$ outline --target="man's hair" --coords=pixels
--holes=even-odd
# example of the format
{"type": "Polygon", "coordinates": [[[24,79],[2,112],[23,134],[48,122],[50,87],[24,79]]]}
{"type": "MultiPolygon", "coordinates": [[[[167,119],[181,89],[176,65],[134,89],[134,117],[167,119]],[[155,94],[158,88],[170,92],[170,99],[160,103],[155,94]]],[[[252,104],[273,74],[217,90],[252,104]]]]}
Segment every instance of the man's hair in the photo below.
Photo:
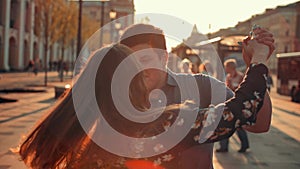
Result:
{"type": "Polygon", "coordinates": [[[236,68],[237,64],[235,59],[229,59],[224,62],[224,66],[227,67],[228,66],[232,68],[236,68]]]}
{"type": "Polygon", "coordinates": [[[148,24],[134,24],[136,25],[132,25],[126,29],[120,38],[120,43],[129,47],[132,47],[141,44],[147,44],[154,48],[163,49],[161,50],[166,50],[166,44],[165,37],[162,30],[158,28],[148,24]]]}

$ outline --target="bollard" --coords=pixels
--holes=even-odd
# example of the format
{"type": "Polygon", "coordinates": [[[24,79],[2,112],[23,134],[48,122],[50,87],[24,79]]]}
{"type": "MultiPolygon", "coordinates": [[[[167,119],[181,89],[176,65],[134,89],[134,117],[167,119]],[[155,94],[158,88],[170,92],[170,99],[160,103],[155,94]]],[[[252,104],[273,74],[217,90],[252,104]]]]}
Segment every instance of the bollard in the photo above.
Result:
{"type": "Polygon", "coordinates": [[[57,99],[62,96],[62,95],[66,90],[70,88],[70,85],[68,84],[64,86],[55,86],[55,99],[57,99]]]}

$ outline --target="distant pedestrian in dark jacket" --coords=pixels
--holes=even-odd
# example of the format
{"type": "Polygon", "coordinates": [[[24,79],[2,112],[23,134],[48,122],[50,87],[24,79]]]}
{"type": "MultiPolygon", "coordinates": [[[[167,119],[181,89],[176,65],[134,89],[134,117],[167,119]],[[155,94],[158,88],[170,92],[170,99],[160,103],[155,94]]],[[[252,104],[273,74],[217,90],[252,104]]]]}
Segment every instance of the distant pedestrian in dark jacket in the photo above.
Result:
{"type": "Polygon", "coordinates": [[[273,80],[270,74],[267,76],[267,88],[269,93],[271,89],[272,86],[273,88],[273,80]]]}
{"type": "Polygon", "coordinates": [[[293,102],[295,102],[300,103],[300,84],[298,81],[298,86],[297,87],[295,86],[292,87],[291,92],[291,97],[293,102]]]}

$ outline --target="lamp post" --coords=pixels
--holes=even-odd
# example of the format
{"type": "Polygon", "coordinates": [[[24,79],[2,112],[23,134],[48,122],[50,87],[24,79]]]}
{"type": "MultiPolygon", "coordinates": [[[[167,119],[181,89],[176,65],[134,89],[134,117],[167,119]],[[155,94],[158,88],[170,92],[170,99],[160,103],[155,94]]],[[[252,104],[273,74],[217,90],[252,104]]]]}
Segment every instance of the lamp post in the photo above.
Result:
{"type": "Polygon", "coordinates": [[[122,23],[117,22],[115,23],[116,35],[116,40],[115,40],[117,43],[119,36],[120,32],[118,31],[120,30],[122,25],[120,24],[122,23]]]}
{"type": "Polygon", "coordinates": [[[82,0],[79,0],[79,8],[78,19],[78,23],[77,38],[77,56],[78,58],[81,48],[81,29],[82,13],[82,0]]]}
{"type": "MultiPolygon", "coordinates": [[[[104,23],[104,8],[105,2],[109,2],[109,0],[100,0],[101,4],[101,18],[100,25],[100,29],[103,27],[104,23]]],[[[103,45],[103,30],[101,30],[100,33],[100,47],[104,46],[103,45]]]]}
{"type": "Polygon", "coordinates": [[[109,14],[111,20],[110,27],[111,27],[110,30],[110,39],[112,43],[114,39],[113,37],[115,36],[113,36],[114,34],[113,25],[113,21],[116,17],[117,16],[117,12],[112,9],[109,14]]]}

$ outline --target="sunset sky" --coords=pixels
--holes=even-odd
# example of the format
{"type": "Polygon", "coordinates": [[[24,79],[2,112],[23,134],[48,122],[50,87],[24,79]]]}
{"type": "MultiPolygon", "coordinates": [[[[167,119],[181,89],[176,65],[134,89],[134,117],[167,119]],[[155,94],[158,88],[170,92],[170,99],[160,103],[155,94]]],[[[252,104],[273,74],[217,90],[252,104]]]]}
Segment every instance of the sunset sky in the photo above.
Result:
{"type": "Polygon", "coordinates": [[[286,5],[292,3],[297,2],[297,0],[204,0],[150,0],[134,0],[136,12],[136,14],[147,13],[161,13],[170,15],[178,17],[191,23],[192,24],[196,24],[200,32],[205,33],[216,31],[222,28],[232,27],[232,26],[236,25],[239,21],[243,21],[250,18],[253,15],[262,13],[268,8],[274,8],[279,5],[286,5]],[[211,28],[209,31],[209,24],[211,24],[211,28]]]}
{"type": "MultiPolygon", "coordinates": [[[[134,0],[135,8],[136,20],[138,20],[140,16],[144,17],[148,15],[144,13],[157,13],[166,14],[178,18],[187,22],[191,25],[196,24],[199,32],[205,34],[209,32],[213,32],[217,31],[222,28],[234,27],[239,21],[244,21],[248,19],[253,15],[257,14],[261,14],[268,8],[275,8],[278,6],[283,6],[292,3],[297,2],[297,0],[204,0],[138,0],[134,0]]],[[[180,35],[174,39],[167,38],[167,45],[170,50],[171,45],[172,46],[176,45],[181,42],[181,38],[186,38],[190,35],[191,29],[189,25],[189,28],[184,29],[182,32],[186,34],[180,35]]],[[[167,29],[180,29],[175,25],[172,26],[170,19],[160,19],[165,20],[163,25],[166,25],[167,29]]],[[[148,23],[161,27],[161,24],[157,25],[156,22],[159,17],[151,18],[151,14],[149,16],[150,22],[148,23]]],[[[166,31],[162,28],[166,32],[166,31]]]]}

